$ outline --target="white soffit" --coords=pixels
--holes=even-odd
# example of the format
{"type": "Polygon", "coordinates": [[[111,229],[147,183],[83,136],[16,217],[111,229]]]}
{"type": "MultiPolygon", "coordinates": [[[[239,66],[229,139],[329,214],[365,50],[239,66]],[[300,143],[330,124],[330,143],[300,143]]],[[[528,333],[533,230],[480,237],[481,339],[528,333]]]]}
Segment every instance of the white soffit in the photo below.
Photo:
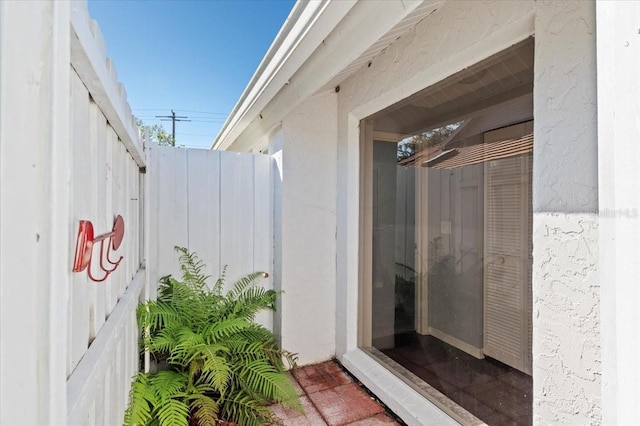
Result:
{"type": "Polygon", "coordinates": [[[361,68],[365,66],[379,54],[401,37],[412,29],[423,20],[433,13],[442,6],[443,1],[430,2],[428,1],[422,3],[401,21],[382,37],[372,45],[354,61],[340,72],[326,84],[317,91],[321,92],[327,90],[333,89],[361,68]]]}

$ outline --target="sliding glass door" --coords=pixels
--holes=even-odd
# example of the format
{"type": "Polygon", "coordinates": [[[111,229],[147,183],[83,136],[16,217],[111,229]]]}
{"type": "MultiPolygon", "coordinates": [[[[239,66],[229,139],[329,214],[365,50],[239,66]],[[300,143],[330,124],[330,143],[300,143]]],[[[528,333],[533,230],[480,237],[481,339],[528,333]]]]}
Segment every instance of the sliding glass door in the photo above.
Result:
{"type": "Polygon", "coordinates": [[[363,205],[362,216],[363,248],[360,340],[363,347],[390,365],[399,365],[411,375],[406,379],[426,382],[429,386],[416,389],[433,389],[468,411],[471,417],[490,423],[508,422],[528,425],[531,420],[531,364],[532,164],[533,142],[532,89],[533,45],[530,39],[363,121],[363,205]]]}

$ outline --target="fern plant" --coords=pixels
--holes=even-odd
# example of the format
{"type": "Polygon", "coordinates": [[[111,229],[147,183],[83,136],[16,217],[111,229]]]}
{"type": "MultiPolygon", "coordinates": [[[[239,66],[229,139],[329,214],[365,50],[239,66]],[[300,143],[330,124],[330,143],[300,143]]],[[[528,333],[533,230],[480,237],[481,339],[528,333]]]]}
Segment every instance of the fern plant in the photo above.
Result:
{"type": "Polygon", "coordinates": [[[247,426],[267,424],[272,421],[268,404],[276,401],[301,411],[301,406],[295,389],[285,373],[287,365],[294,368],[296,359],[294,354],[279,348],[272,332],[254,322],[256,313],[263,309],[274,309],[278,293],[255,285],[263,273],[253,273],[237,281],[231,290],[223,293],[225,274],[209,289],[203,263],[196,255],[181,247],[175,247],[180,254],[182,281],[166,275],[160,281],[157,301],[149,301],[139,306],[137,312],[138,323],[142,331],[142,345],[164,369],[156,373],[139,373],[135,376],[130,395],[130,404],[125,415],[125,425],[174,426],[214,426],[223,419],[247,426]]]}

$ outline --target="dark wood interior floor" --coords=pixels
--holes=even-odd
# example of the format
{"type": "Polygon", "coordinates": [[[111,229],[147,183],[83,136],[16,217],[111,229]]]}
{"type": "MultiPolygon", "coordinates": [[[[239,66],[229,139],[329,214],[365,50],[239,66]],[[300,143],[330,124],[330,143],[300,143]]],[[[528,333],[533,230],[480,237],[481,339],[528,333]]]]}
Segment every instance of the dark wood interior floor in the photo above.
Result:
{"type": "Polygon", "coordinates": [[[381,351],[483,421],[491,426],[514,425],[532,425],[532,377],[491,358],[478,359],[432,336],[424,336],[413,333],[407,333],[396,337],[396,347],[392,349],[385,349],[381,351]]]}

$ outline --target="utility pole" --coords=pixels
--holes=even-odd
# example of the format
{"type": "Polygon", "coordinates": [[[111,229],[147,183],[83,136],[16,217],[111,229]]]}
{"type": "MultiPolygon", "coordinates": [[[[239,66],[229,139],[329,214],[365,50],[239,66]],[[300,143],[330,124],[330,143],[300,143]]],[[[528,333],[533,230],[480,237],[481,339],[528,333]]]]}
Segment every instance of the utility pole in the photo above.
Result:
{"type": "Polygon", "coordinates": [[[161,118],[161,121],[172,121],[172,138],[173,144],[175,147],[175,125],[176,121],[184,121],[189,122],[192,120],[188,120],[186,116],[176,116],[174,110],[171,110],[171,115],[169,116],[156,116],[156,118],[161,118]]]}

